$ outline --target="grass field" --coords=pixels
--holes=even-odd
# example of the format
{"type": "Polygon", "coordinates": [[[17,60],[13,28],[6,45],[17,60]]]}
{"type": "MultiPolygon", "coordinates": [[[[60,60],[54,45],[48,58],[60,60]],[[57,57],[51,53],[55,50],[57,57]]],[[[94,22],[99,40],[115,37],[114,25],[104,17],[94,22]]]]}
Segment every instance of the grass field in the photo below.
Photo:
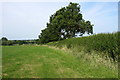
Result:
{"type": "MultiPolygon", "coordinates": [[[[87,61],[82,58],[79,58],[75,56],[68,50],[59,49],[46,46],[31,46],[26,45],[22,46],[3,46],[2,49],[3,50],[2,55],[2,63],[3,61],[2,70],[3,70],[2,72],[3,78],[117,78],[117,69],[109,66],[107,66],[101,63],[95,63],[89,60],[87,61]]],[[[85,55],[88,57],[89,57],[89,55],[85,55]]]]}

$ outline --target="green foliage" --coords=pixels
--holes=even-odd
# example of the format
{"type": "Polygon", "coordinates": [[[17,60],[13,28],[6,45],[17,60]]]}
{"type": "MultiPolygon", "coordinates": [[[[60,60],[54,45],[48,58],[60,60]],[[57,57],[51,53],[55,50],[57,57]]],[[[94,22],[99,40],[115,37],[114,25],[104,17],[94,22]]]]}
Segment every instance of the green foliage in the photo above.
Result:
{"type": "Polygon", "coordinates": [[[8,40],[7,38],[3,37],[2,39],[1,37],[0,44],[0,45],[7,46],[16,45],[16,44],[20,45],[27,44],[38,44],[39,43],[38,40],[34,39],[35,40],[8,40]]]}
{"type": "Polygon", "coordinates": [[[81,37],[86,31],[89,35],[91,33],[92,35],[93,31],[93,27],[92,26],[94,25],[91,25],[90,21],[86,21],[82,18],[82,14],[80,12],[80,6],[79,4],[70,2],[71,3],[67,6],[62,8],[57,11],[52,15],[50,16],[50,20],[48,24],[47,22],[47,28],[43,30],[42,31],[42,32],[39,37],[40,38],[40,42],[42,43],[46,43],[50,42],[55,41],[66,39],[74,37],[76,37],[76,34],[80,34],[81,37]]]}
{"type": "Polygon", "coordinates": [[[5,37],[2,37],[1,39],[2,41],[6,41],[9,40],[5,37]]]}
{"type": "Polygon", "coordinates": [[[104,52],[103,56],[104,54],[104,56],[106,55],[113,59],[115,61],[119,60],[118,59],[118,55],[120,54],[118,50],[118,33],[108,33],[106,34],[103,33],[99,34],[90,36],[77,38],[73,38],[69,39],[56,42],[52,43],[48,43],[48,45],[51,45],[56,46],[61,48],[65,46],[70,49],[71,49],[75,50],[74,49],[79,52],[80,51],[82,50],[82,47],[84,47],[84,51],[87,53],[91,53],[89,52],[93,50],[100,52],[104,52]]]}
{"type": "Polygon", "coordinates": [[[5,37],[2,37],[0,41],[0,45],[12,45],[13,42],[9,40],[5,37]]]}
{"type": "Polygon", "coordinates": [[[10,40],[6,41],[1,41],[1,45],[12,45],[12,41],[8,41],[10,40]]]}

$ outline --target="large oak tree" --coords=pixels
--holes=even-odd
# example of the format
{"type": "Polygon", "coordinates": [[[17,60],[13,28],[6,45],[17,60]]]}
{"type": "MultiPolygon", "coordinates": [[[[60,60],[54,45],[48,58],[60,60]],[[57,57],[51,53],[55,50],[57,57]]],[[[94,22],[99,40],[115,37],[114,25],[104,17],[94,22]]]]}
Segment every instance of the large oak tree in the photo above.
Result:
{"type": "Polygon", "coordinates": [[[45,43],[53,41],[57,41],[59,40],[66,39],[74,37],[76,37],[76,34],[80,34],[78,35],[81,36],[86,32],[89,34],[92,34],[93,32],[93,24],[92,26],[90,21],[86,21],[82,18],[82,14],[80,12],[80,6],[79,4],[70,2],[71,3],[67,6],[62,8],[57,11],[52,15],[50,17],[49,23],[47,23],[47,28],[41,31],[43,32],[39,35],[40,41],[41,43],[45,43]]]}

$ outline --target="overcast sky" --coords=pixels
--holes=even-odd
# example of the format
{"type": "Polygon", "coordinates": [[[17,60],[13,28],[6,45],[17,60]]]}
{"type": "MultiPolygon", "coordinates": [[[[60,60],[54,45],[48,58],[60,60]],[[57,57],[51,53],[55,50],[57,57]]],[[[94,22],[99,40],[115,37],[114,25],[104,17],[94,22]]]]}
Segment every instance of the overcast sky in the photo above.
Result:
{"type": "MultiPolygon", "coordinates": [[[[4,36],[8,38],[9,39],[13,40],[18,39],[16,40],[29,39],[37,39],[39,34],[40,34],[41,30],[45,28],[46,27],[46,23],[49,22],[49,17],[58,10],[62,7],[66,6],[70,3],[68,2],[3,2],[5,3],[0,3],[0,21],[2,21],[2,34],[0,37],[4,36]]],[[[81,12],[83,15],[83,19],[91,21],[92,24],[94,24],[94,33],[108,33],[116,32],[118,29],[118,3],[116,2],[82,2],[78,3],[81,5],[81,12]]]]}

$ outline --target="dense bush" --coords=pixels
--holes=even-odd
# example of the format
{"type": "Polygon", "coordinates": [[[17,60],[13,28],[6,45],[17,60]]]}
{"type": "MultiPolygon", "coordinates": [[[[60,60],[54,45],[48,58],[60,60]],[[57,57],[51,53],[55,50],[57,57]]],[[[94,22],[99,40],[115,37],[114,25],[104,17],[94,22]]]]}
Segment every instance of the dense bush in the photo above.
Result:
{"type": "Polygon", "coordinates": [[[64,47],[65,46],[70,49],[77,49],[75,50],[79,51],[83,48],[81,47],[84,47],[84,49],[87,53],[93,50],[98,51],[99,54],[99,52],[103,52],[105,53],[114,60],[114,61],[118,59],[118,53],[119,55],[118,47],[118,43],[119,45],[118,40],[118,33],[106,33],[108,34],[100,33],[102,34],[98,34],[90,36],[77,38],[73,38],[69,39],[56,42],[50,43],[47,44],[50,45],[56,46],[60,48],[64,47]]]}

